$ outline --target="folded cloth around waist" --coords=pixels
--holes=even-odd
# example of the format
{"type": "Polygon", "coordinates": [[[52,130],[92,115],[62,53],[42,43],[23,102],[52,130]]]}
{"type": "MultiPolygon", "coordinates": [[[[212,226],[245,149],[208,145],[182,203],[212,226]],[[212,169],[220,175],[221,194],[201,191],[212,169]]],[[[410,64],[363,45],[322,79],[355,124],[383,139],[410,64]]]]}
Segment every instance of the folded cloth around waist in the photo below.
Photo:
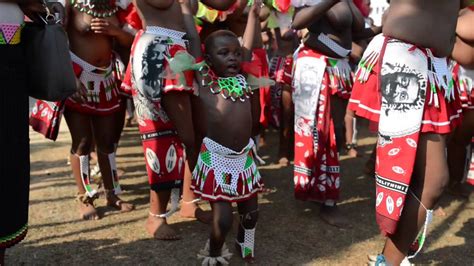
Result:
{"type": "MultiPolygon", "coordinates": [[[[251,138],[248,144],[240,151],[234,151],[216,142],[209,138],[204,138],[197,165],[193,173],[195,189],[202,191],[205,194],[226,194],[227,199],[232,200],[241,196],[249,195],[255,192],[255,188],[262,186],[261,181],[261,177],[256,165],[251,150],[255,144],[251,138]],[[208,191],[205,186],[211,183],[213,183],[213,191],[208,191]],[[212,169],[214,180],[207,180],[212,169]]],[[[215,195],[217,199],[220,196],[215,195]]]]}
{"type": "Polygon", "coordinates": [[[104,68],[95,66],[83,60],[72,52],[70,52],[72,63],[73,61],[73,68],[76,75],[87,90],[87,102],[97,103],[104,102],[111,102],[118,94],[118,88],[117,73],[115,73],[114,62],[114,57],[111,56],[110,64],[104,68]]]}
{"type": "Polygon", "coordinates": [[[432,55],[431,50],[424,48],[419,48],[415,45],[398,40],[388,38],[380,34],[371,41],[363,56],[356,73],[356,77],[348,107],[351,110],[355,111],[357,115],[375,122],[379,121],[382,104],[387,103],[400,109],[409,109],[420,104],[418,93],[423,99],[424,109],[421,132],[435,132],[441,134],[449,133],[460,120],[461,104],[458,91],[452,75],[451,70],[448,66],[446,58],[431,59],[432,55]],[[382,88],[391,92],[382,98],[382,88]],[[415,79],[419,85],[415,86],[415,79]],[[438,61],[436,65],[431,62],[438,61]]]}
{"type": "MultiPolygon", "coordinates": [[[[454,99],[454,83],[451,71],[449,70],[447,57],[435,57],[431,49],[418,46],[404,41],[378,34],[371,42],[364,53],[357,70],[356,75],[356,79],[363,83],[367,81],[372,71],[377,71],[374,67],[379,64],[385,55],[391,55],[384,53],[389,46],[393,47],[396,46],[400,52],[404,51],[419,57],[420,63],[419,69],[417,69],[420,74],[424,76],[432,93],[434,93],[438,90],[442,90],[446,99],[449,101],[454,99]]],[[[393,66],[391,71],[395,72],[396,71],[400,72],[406,71],[407,67],[401,65],[393,66]]],[[[431,103],[436,105],[440,100],[433,96],[431,103]]]]}
{"type": "Polygon", "coordinates": [[[331,94],[336,94],[343,98],[349,98],[353,83],[353,73],[348,61],[345,57],[341,59],[328,57],[313,49],[302,44],[296,51],[294,55],[293,82],[302,82],[296,78],[295,71],[299,59],[306,57],[318,59],[323,63],[314,64],[314,66],[308,68],[319,73],[325,72],[328,76],[328,85],[331,90],[331,94]]]}
{"type": "Polygon", "coordinates": [[[186,47],[186,41],[184,38],[186,34],[185,32],[178,31],[162,27],[156,26],[147,26],[145,30],[145,33],[151,34],[168,38],[174,44],[180,45],[184,47],[186,47]]]}

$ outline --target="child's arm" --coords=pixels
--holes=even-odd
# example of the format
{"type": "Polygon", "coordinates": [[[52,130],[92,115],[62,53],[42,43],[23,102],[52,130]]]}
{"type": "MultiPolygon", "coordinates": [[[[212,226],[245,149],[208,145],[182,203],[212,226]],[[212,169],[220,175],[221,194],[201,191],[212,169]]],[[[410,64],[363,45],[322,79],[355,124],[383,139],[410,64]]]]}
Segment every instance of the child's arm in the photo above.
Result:
{"type": "MultiPolygon", "coordinates": [[[[196,59],[202,58],[202,51],[200,37],[197,31],[193,14],[192,9],[192,2],[197,0],[179,0],[183,14],[183,18],[186,30],[186,36],[189,42],[189,50],[192,56],[196,59]]],[[[195,71],[195,77],[198,84],[202,84],[203,77],[199,71],[195,71]]]]}
{"type": "Polygon", "coordinates": [[[356,41],[368,39],[373,37],[381,33],[382,31],[382,27],[380,26],[373,26],[373,27],[362,29],[364,30],[358,31],[353,33],[353,41],[356,41]]]}
{"type": "Polygon", "coordinates": [[[297,30],[306,28],[316,21],[323,17],[328,10],[337,3],[341,0],[321,0],[321,2],[309,7],[298,8],[295,13],[294,20],[293,18],[292,28],[297,30]]]}
{"type": "Polygon", "coordinates": [[[355,5],[353,1],[354,0],[346,0],[348,4],[352,14],[353,18],[352,31],[354,32],[358,32],[363,30],[364,28],[365,30],[365,20],[363,16],[359,10],[355,5]]]}
{"type": "Polygon", "coordinates": [[[470,43],[474,42],[474,31],[472,27],[473,24],[474,26],[474,11],[467,10],[463,10],[460,16],[459,16],[457,24],[456,31],[457,36],[465,42],[470,43]]]}
{"type": "Polygon", "coordinates": [[[229,9],[236,1],[237,0],[201,0],[202,3],[214,9],[221,11],[225,11],[229,9]]]}
{"type": "Polygon", "coordinates": [[[94,33],[98,34],[102,34],[110,36],[114,38],[120,46],[126,47],[130,48],[133,42],[134,36],[130,33],[126,31],[120,26],[115,25],[111,23],[106,19],[102,18],[93,18],[91,21],[91,29],[94,33]]]}
{"type": "Polygon", "coordinates": [[[189,42],[189,49],[192,56],[199,59],[202,55],[201,45],[200,38],[195,25],[195,22],[191,6],[191,2],[196,0],[179,0],[181,5],[181,9],[183,14],[183,18],[186,30],[186,36],[189,42]]]}
{"type": "Polygon", "coordinates": [[[243,39],[243,61],[250,61],[252,56],[252,50],[258,38],[261,40],[260,20],[259,19],[260,9],[262,4],[261,0],[255,0],[252,5],[249,12],[248,17],[247,23],[244,34],[243,39]]]}

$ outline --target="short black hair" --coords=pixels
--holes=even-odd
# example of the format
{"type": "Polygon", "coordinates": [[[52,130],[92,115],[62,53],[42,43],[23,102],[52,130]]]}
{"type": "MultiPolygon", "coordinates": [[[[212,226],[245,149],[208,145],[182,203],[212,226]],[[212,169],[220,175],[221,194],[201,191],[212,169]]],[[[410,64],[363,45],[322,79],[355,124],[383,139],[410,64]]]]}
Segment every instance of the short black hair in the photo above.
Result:
{"type": "Polygon", "coordinates": [[[204,43],[205,53],[207,53],[213,49],[215,44],[215,40],[219,38],[226,37],[234,38],[238,40],[238,36],[234,33],[232,31],[226,30],[218,30],[212,33],[206,38],[204,43]]]}

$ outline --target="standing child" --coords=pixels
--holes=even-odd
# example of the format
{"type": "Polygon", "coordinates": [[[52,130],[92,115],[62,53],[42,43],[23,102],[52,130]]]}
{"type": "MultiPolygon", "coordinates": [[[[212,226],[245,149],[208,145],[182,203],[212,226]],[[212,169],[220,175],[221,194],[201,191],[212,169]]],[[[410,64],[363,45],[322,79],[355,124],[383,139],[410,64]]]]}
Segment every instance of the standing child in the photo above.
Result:
{"type": "Polygon", "coordinates": [[[275,80],[276,85],[271,88],[272,102],[272,106],[271,111],[273,120],[275,121],[280,130],[279,139],[278,161],[279,165],[290,166],[290,151],[293,146],[292,142],[294,131],[293,132],[294,110],[292,99],[292,80],[293,58],[293,53],[295,49],[297,38],[296,34],[290,30],[294,9],[285,13],[274,11],[274,17],[276,18],[278,25],[274,30],[277,47],[276,56],[272,58],[270,66],[270,77],[275,80]]]}
{"type": "MultiPolygon", "coordinates": [[[[176,1],[166,1],[136,0],[135,5],[145,27],[136,35],[132,50],[129,68],[130,82],[145,156],[150,188],[150,205],[149,216],[146,223],[146,231],[156,239],[163,240],[174,240],[179,238],[177,232],[167,224],[167,219],[177,208],[177,202],[179,198],[179,190],[186,181],[186,175],[191,176],[191,170],[196,162],[197,154],[194,139],[191,100],[193,81],[192,72],[187,73],[185,79],[180,82],[167,76],[166,69],[176,52],[186,52],[186,45],[183,20],[180,4],[176,1]],[[172,205],[171,210],[167,212],[166,207],[171,198],[172,205]]],[[[199,216],[198,208],[192,202],[187,200],[185,191],[182,201],[188,201],[181,210],[191,208],[191,215],[199,216]]]]}
{"type": "Polygon", "coordinates": [[[300,200],[322,202],[320,217],[330,225],[341,227],[351,227],[350,223],[342,214],[337,206],[340,195],[341,177],[338,150],[337,144],[341,144],[343,139],[345,107],[350,96],[353,75],[348,58],[351,52],[352,44],[355,35],[364,29],[364,19],[352,1],[344,0],[299,1],[291,1],[296,9],[291,28],[298,30],[306,29],[308,33],[304,35],[302,44],[295,53],[293,77],[293,95],[295,119],[295,154],[294,165],[295,197],[300,200]]]}
{"type": "MultiPolygon", "coordinates": [[[[204,249],[198,255],[203,260],[203,265],[226,264],[231,255],[224,246],[225,238],[231,228],[233,219],[232,208],[232,202],[237,202],[240,219],[240,224],[236,243],[236,247],[247,262],[253,261],[254,255],[254,239],[258,213],[257,193],[264,188],[251,151],[255,144],[251,138],[252,134],[252,123],[258,123],[258,114],[251,104],[252,90],[247,82],[247,78],[242,73],[241,65],[243,60],[250,60],[255,35],[260,34],[258,17],[261,3],[256,1],[251,7],[242,46],[234,33],[224,30],[217,31],[208,36],[205,42],[205,60],[208,66],[201,69],[196,75],[200,86],[199,95],[204,117],[203,132],[204,138],[196,167],[193,173],[192,190],[204,199],[210,201],[213,212],[213,222],[209,241],[204,249]]],[[[193,55],[197,58],[201,57],[201,47],[188,2],[182,5],[193,55]]]]}
{"type": "Polygon", "coordinates": [[[472,41],[474,40],[474,33],[472,30],[472,23],[474,23],[474,7],[463,9],[460,13],[456,30],[456,42],[451,57],[457,62],[454,68],[455,76],[457,77],[463,110],[463,120],[461,124],[453,133],[447,145],[447,155],[450,179],[448,191],[453,194],[464,197],[469,197],[470,191],[464,184],[464,179],[469,169],[466,170],[466,158],[470,157],[467,153],[471,144],[474,133],[474,45],[472,41]]]}

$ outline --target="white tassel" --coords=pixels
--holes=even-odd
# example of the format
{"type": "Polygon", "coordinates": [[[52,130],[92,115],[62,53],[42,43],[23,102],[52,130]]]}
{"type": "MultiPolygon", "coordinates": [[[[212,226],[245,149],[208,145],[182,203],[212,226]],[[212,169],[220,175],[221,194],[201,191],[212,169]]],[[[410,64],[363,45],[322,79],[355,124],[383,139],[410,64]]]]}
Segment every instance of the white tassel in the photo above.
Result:
{"type": "Polygon", "coordinates": [[[223,265],[228,265],[229,263],[228,261],[230,260],[233,254],[231,253],[230,252],[225,243],[223,245],[221,251],[221,255],[217,257],[211,257],[210,254],[210,244],[209,240],[208,240],[205,245],[204,249],[199,251],[198,255],[197,253],[197,258],[203,260],[201,265],[205,266],[216,265],[219,263],[223,265]]]}

